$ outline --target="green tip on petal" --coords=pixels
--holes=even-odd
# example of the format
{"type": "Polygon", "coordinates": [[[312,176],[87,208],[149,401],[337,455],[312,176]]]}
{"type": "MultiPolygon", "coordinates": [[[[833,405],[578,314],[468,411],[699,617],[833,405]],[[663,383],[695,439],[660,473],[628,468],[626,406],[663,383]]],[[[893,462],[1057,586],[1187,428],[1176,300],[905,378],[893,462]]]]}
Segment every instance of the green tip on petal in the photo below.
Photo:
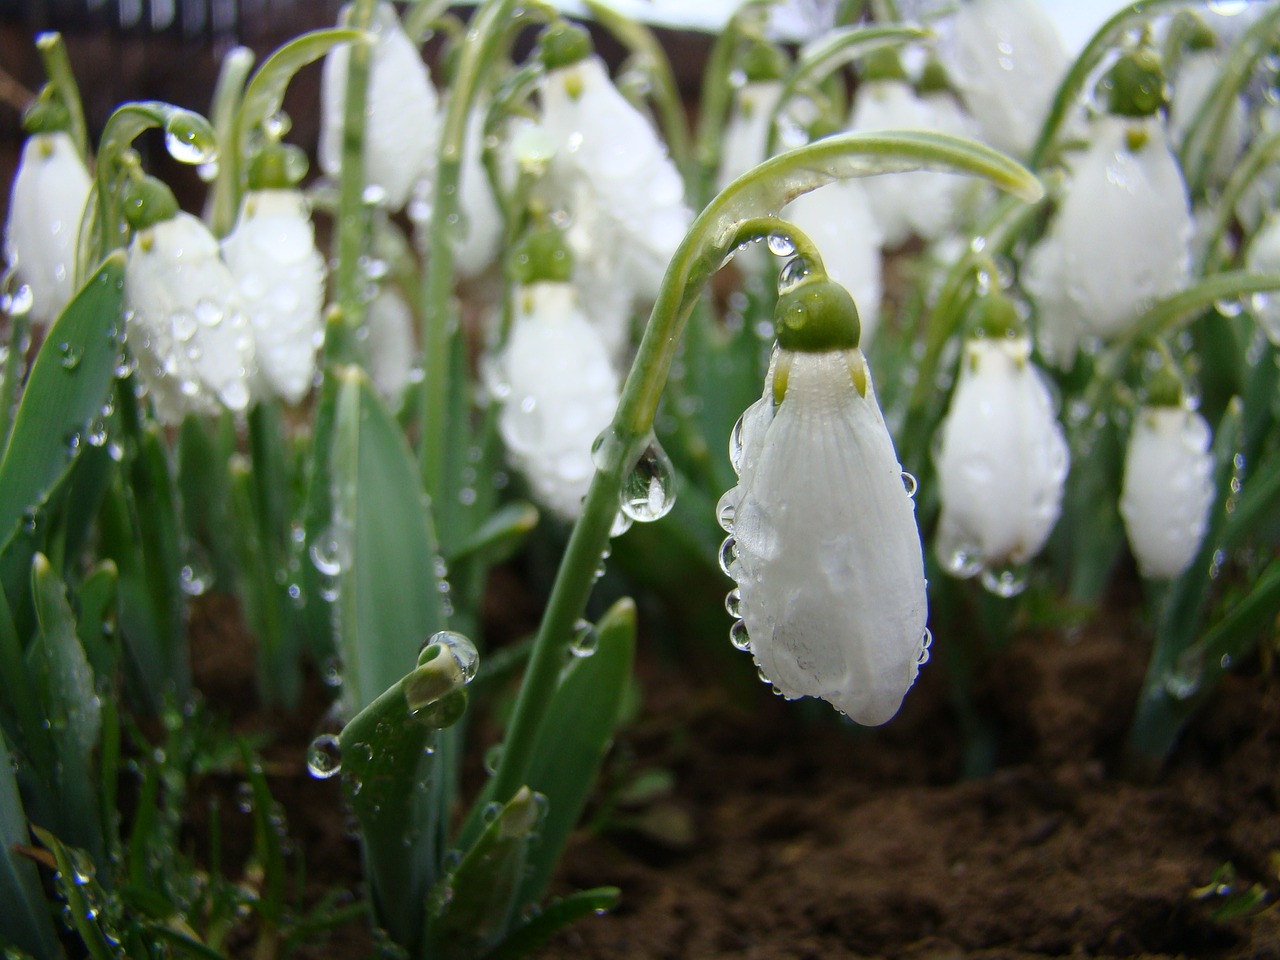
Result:
{"type": "Polygon", "coordinates": [[[1109,71],[1101,84],[1106,93],[1109,113],[1117,116],[1146,117],[1155,114],[1166,105],[1168,100],[1166,79],[1161,59],[1158,53],[1150,47],[1142,46],[1124,54],[1109,71]]]}
{"type": "Polygon", "coordinates": [[[24,110],[22,117],[22,129],[29,135],[44,134],[69,131],[71,124],[70,112],[58,96],[52,84],[46,84],[42,89],[39,96],[24,110]]]}
{"type": "Polygon", "coordinates": [[[894,80],[901,81],[906,81],[908,76],[896,51],[883,48],[871,52],[865,58],[862,71],[862,80],[869,82],[894,80]]]}
{"type": "Polygon", "coordinates": [[[790,69],[790,60],[786,52],[776,45],[756,37],[744,52],[741,62],[741,66],[748,82],[760,82],[777,81],[783,79],[790,69]]]}
{"type": "Polygon", "coordinates": [[[274,143],[266,146],[252,158],[248,173],[248,181],[250,189],[258,190],[273,189],[290,189],[300,183],[307,173],[309,162],[305,151],[295,145],[274,143]]]}
{"type": "Polygon", "coordinates": [[[965,320],[970,336],[975,338],[996,339],[1007,339],[1026,335],[1025,323],[1017,305],[1012,298],[1002,293],[997,292],[976,298],[971,303],[965,320]]]}
{"type": "Polygon", "coordinates": [[[126,220],[135,231],[143,230],[156,224],[173,218],[179,212],[179,206],[170,188],[160,180],[150,176],[130,178],[123,190],[123,209],[126,220]]]}
{"type": "Polygon", "coordinates": [[[562,231],[548,224],[532,228],[517,245],[512,255],[511,268],[515,280],[523,286],[539,282],[570,282],[573,270],[573,256],[562,231]]]}
{"type": "Polygon", "coordinates": [[[582,61],[591,55],[594,49],[589,31],[575,24],[561,20],[546,28],[539,37],[537,57],[548,71],[570,66],[582,61]]]}
{"type": "Polygon", "coordinates": [[[953,90],[949,75],[945,67],[940,60],[935,57],[931,57],[926,63],[920,76],[917,86],[918,92],[922,95],[949,92],[953,90]]]}
{"type": "Polygon", "coordinates": [[[815,353],[856,349],[860,340],[860,318],[852,297],[844,287],[822,274],[813,274],[780,294],[775,310],[774,321],[778,345],[784,351],[815,353]]]}

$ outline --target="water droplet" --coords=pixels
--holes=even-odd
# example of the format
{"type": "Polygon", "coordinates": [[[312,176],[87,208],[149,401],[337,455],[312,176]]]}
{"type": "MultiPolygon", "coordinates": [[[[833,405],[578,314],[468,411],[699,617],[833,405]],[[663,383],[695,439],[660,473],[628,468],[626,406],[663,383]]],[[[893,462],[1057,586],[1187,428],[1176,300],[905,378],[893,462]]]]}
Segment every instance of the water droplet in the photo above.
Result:
{"type": "Polygon", "coordinates": [[[739,417],[732,429],[729,444],[729,456],[731,465],[736,475],[740,475],[743,456],[743,423],[744,417],[739,417]]]}
{"type": "Polygon", "coordinates": [[[64,448],[68,459],[73,459],[80,452],[82,441],[82,437],[80,431],[71,431],[64,439],[64,448]]]}
{"type": "Polygon", "coordinates": [[[722,543],[719,553],[719,566],[726,575],[736,579],[738,556],[737,546],[735,537],[729,536],[722,543]]]}
{"type": "Polygon", "coordinates": [[[725,608],[727,613],[732,617],[736,619],[741,618],[741,597],[739,589],[736,587],[728,592],[725,599],[725,608]]]}
{"type": "Polygon", "coordinates": [[[1225,317],[1231,318],[1239,316],[1243,310],[1243,304],[1241,300],[1237,299],[1223,299],[1215,302],[1214,306],[1217,312],[1225,317]]]}
{"type": "Polygon", "coordinates": [[[610,538],[616,538],[626,533],[631,527],[633,523],[632,518],[620,509],[615,516],[610,529],[610,538]]]}
{"type": "Polygon", "coordinates": [[[1011,565],[1006,567],[987,567],[982,570],[981,582],[983,586],[989,593],[1002,598],[1011,598],[1018,595],[1026,588],[1027,582],[1025,567],[1011,565]]]}
{"type": "Polygon", "coordinates": [[[918,488],[918,483],[914,475],[905,471],[901,473],[901,478],[908,497],[914,498],[918,488]]]}
{"type": "Polygon", "coordinates": [[[779,274],[777,284],[777,291],[779,295],[787,294],[810,275],[810,264],[802,257],[795,257],[784,265],[779,274]]]}
{"type": "Polygon", "coordinates": [[[172,114],[166,123],[164,140],[166,148],[172,157],[182,163],[191,164],[203,164],[213,162],[217,157],[216,141],[208,124],[203,117],[189,111],[180,110],[172,114]]]}
{"type": "Polygon", "coordinates": [[[674,469],[665,452],[655,440],[649,444],[624,482],[621,500],[621,510],[636,522],[651,522],[660,519],[670,512],[675,502],[675,492],[674,469]]]}
{"type": "Polygon", "coordinates": [[[308,747],[306,761],[307,769],[311,776],[317,779],[328,779],[339,773],[342,765],[339,737],[332,734],[322,734],[314,739],[308,747]]]}
{"type": "Polygon", "coordinates": [[[377,184],[369,184],[364,189],[361,196],[362,202],[368,206],[373,207],[381,207],[386,205],[387,201],[387,192],[383,187],[377,184]]]}
{"type": "Polygon", "coordinates": [[[491,745],[486,751],[483,760],[483,767],[486,774],[493,775],[497,770],[501,762],[504,748],[502,743],[491,745]]]}
{"type": "Polygon", "coordinates": [[[733,646],[738,650],[744,652],[751,652],[751,641],[744,621],[740,619],[735,621],[730,630],[730,640],[733,646]]]}
{"type": "Polygon", "coordinates": [[[86,428],[85,437],[86,442],[91,446],[100,448],[106,445],[108,438],[108,429],[105,421],[101,419],[97,419],[90,422],[86,428]]]}
{"type": "Polygon", "coordinates": [[[179,569],[179,585],[183,593],[193,597],[203,595],[209,587],[212,577],[208,564],[203,557],[198,555],[193,551],[187,562],[179,569]]]}
{"type": "Polygon", "coordinates": [[[917,664],[921,666],[930,660],[931,646],[933,639],[931,631],[926,627],[923,632],[921,649],[918,655],[917,664]]]}
{"type": "Polygon", "coordinates": [[[328,576],[337,576],[342,572],[346,552],[343,541],[335,527],[331,526],[321,531],[313,540],[309,548],[309,555],[312,563],[321,574],[328,576]]]}
{"type": "Polygon", "coordinates": [[[1203,663],[1196,651],[1190,649],[1185,651],[1178,657],[1173,670],[1164,678],[1163,685],[1167,693],[1176,700],[1185,700],[1196,694],[1200,688],[1203,671],[1203,663]]]}
{"type": "MultiPolygon", "coordinates": [[[[433,645],[438,646],[454,660],[461,674],[462,682],[468,685],[474,678],[478,670],[479,656],[476,646],[468,637],[455,631],[446,630],[435,633],[425,641],[422,647],[423,653],[433,645]]],[[[420,657],[419,662],[423,662],[420,657]]]]}
{"type": "Polygon", "coordinates": [[[83,357],[83,346],[65,340],[57,345],[62,368],[69,371],[73,371],[78,368],[83,357]]]}
{"type": "Polygon", "coordinates": [[[766,245],[770,252],[776,256],[781,257],[790,257],[794,255],[796,251],[795,243],[788,236],[776,234],[770,234],[766,239],[766,245]]]}
{"type": "Polygon", "coordinates": [[[573,656],[583,658],[592,656],[597,650],[599,645],[599,635],[594,625],[587,620],[580,620],[576,623],[574,634],[569,645],[569,651],[573,656]]]}
{"type": "Polygon", "coordinates": [[[5,296],[2,304],[4,311],[12,318],[16,319],[30,312],[34,304],[34,297],[31,287],[25,283],[18,286],[12,293],[5,296]]]}
{"type": "Polygon", "coordinates": [[[489,802],[482,810],[482,820],[487,824],[496,821],[502,810],[502,804],[495,802],[489,802]]]}
{"type": "Polygon", "coordinates": [[[735,493],[736,488],[725,493],[721,498],[717,506],[717,519],[720,526],[725,532],[730,534],[734,533],[734,522],[736,515],[737,497],[731,495],[735,493]]]}

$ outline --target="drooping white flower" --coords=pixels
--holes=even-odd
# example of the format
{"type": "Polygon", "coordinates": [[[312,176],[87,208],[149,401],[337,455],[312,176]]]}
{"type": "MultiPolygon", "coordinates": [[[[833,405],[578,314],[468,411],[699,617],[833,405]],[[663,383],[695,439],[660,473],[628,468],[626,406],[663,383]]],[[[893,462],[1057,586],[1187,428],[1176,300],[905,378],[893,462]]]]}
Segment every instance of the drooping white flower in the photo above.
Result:
{"type": "Polygon", "coordinates": [[[584,315],[574,287],[569,283],[537,282],[516,290],[516,317],[507,343],[492,372],[489,387],[502,404],[498,425],[511,458],[527,480],[537,499],[563,519],[570,520],[577,516],[595,468],[590,451],[595,440],[612,419],[619,397],[619,382],[597,328],[584,315]]]}
{"type": "Polygon", "coordinates": [[[541,88],[542,126],[556,148],[543,189],[551,206],[565,210],[571,219],[568,236],[578,270],[588,289],[610,288],[628,292],[636,302],[655,298],[667,265],[693,217],[683,200],[683,181],[649,120],[633,107],[614,86],[601,59],[593,55],[547,72],[541,88]]]}
{"type": "Polygon", "coordinates": [[[232,275],[221,257],[218,242],[200,219],[181,211],[173,217],[136,232],[128,250],[125,273],[125,300],[128,344],[137,359],[139,374],[150,391],[158,418],[165,423],[178,423],[188,413],[214,414],[222,407],[241,412],[249,406],[255,366],[254,336],[232,275]]]}
{"type": "Polygon", "coordinates": [[[1019,158],[1028,155],[1069,62],[1062,41],[1043,4],[1037,0],[970,0],[961,4],[951,22],[951,36],[946,51],[949,69],[970,113],[979,122],[984,140],[992,145],[1019,158]]]}
{"type": "Polygon", "coordinates": [[[896,712],[927,654],[926,599],[921,547],[911,499],[860,350],[855,326],[852,338],[832,340],[806,338],[810,346],[834,345],[834,349],[779,349],[761,400],[748,409],[736,431],[731,455],[740,482],[720,500],[720,522],[731,535],[721,553],[726,572],[738,582],[728,605],[741,619],[731,633],[736,645],[751,652],[763,676],[787,699],[811,695],[826,700],[860,724],[885,724],[896,712]]]}
{"type": "MultiPolygon", "coordinates": [[[[884,244],[890,248],[899,246],[913,234],[932,241],[956,225],[962,211],[962,197],[972,188],[970,179],[940,172],[919,171],[866,178],[863,185],[884,236],[884,244]]],[[[907,129],[925,130],[972,137],[971,124],[949,98],[938,98],[936,102],[919,96],[906,79],[873,79],[860,86],[850,120],[850,130],[861,132],[907,129]]]]}
{"type": "Polygon", "coordinates": [[[90,177],[69,135],[62,132],[33,134],[25,143],[12,187],[4,239],[5,257],[12,264],[16,263],[16,280],[29,286],[33,300],[30,316],[34,323],[48,323],[59,315],[73,295],[79,230],[91,187],[90,177]]]}
{"type": "MultiPolygon", "coordinates": [[[[1246,267],[1252,272],[1264,274],[1280,274],[1280,215],[1273,214],[1265,221],[1251,241],[1245,259],[1246,267]]],[[[1280,346],[1280,294],[1258,294],[1251,299],[1250,311],[1273,344],[1280,346]]]]}
{"type": "Polygon", "coordinates": [[[1085,336],[1107,339],[1122,335],[1150,303],[1183,287],[1189,274],[1193,225],[1186,187],[1159,116],[1143,120],[1104,115],[1095,122],[1091,144],[1073,166],[1062,202],[1045,238],[1028,256],[1022,282],[1039,307],[1041,344],[1052,342],[1055,361],[1068,366],[1074,357],[1075,344],[1085,336]]]}
{"type": "Polygon", "coordinates": [[[716,181],[717,189],[721,189],[751,168],[765,160],[770,118],[782,93],[783,85],[780,80],[762,80],[745,84],[735,92],[733,109],[724,129],[719,168],[716,181]]]}
{"type": "MultiPolygon", "coordinates": [[[[1173,81],[1173,94],[1170,100],[1168,119],[1172,142],[1181,149],[1184,144],[1192,121],[1217,85],[1222,56],[1212,50],[1201,50],[1187,53],[1179,63],[1173,81]]],[[[1219,135],[1213,143],[1203,145],[1212,152],[1210,176],[1214,183],[1221,184],[1230,176],[1233,166],[1245,147],[1249,132],[1246,107],[1243,96],[1237,95],[1231,102],[1219,135]]]]}
{"type": "MultiPolygon", "coordinates": [[[[382,189],[388,209],[397,210],[404,206],[416,181],[428,173],[438,137],[437,96],[420,53],[405,33],[391,3],[378,2],[370,27],[375,39],[371,57],[365,115],[364,164],[364,183],[382,189]]],[[[341,169],[345,103],[350,44],[339,44],[327,54],[323,67],[321,93],[321,128],[318,149],[321,166],[330,176],[338,176],[341,169]]],[[[349,6],[345,8],[339,22],[347,22],[349,6]]]]}
{"type": "Polygon", "coordinates": [[[836,181],[802,195],[785,206],[780,215],[800,228],[817,246],[829,276],[848,290],[858,305],[863,346],[871,342],[877,329],[882,291],[882,234],[861,180],[847,179],[836,181]]]}
{"type": "Polygon", "coordinates": [[[245,196],[237,225],[223,241],[223,256],[233,276],[253,332],[259,371],[269,390],[291,404],[297,404],[310,389],[315,372],[315,355],[323,333],[321,313],[324,296],[324,262],[314,243],[314,230],[305,198],[297,190],[276,189],[251,191],[245,196]]]}
{"type": "MultiPolygon", "coordinates": [[[[1030,359],[1031,345],[1027,336],[972,338],[964,345],[959,375],[948,412],[940,428],[940,442],[935,456],[941,507],[936,549],[943,566],[954,576],[967,577],[1028,561],[1040,551],[1059,516],[1069,456],[1064,434],[1056,418],[1049,389],[1030,359]]],[[[1011,591],[1017,588],[1016,577],[1004,583],[1011,591]]]]}
{"type": "Polygon", "coordinates": [[[1162,579],[1175,578],[1187,569],[1201,545],[1213,497],[1211,441],[1209,426],[1198,413],[1182,405],[1144,406],[1139,410],[1127,446],[1120,510],[1129,542],[1143,577],[1162,579]]]}
{"type": "Polygon", "coordinates": [[[393,411],[398,411],[403,404],[405,392],[411,381],[416,360],[413,313],[401,294],[392,286],[382,286],[368,305],[365,323],[370,378],[379,394],[393,411]]]}

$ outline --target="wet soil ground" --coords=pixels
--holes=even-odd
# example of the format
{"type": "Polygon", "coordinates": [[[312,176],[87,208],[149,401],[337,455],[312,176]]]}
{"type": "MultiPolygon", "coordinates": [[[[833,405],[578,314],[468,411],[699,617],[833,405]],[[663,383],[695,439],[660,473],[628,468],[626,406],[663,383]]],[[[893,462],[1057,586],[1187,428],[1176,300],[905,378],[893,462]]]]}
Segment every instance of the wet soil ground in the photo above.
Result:
{"type": "MultiPolygon", "coordinates": [[[[1280,889],[1280,686],[1257,660],[1232,677],[1194,723],[1162,778],[1154,784],[1135,783],[1119,775],[1120,744],[1149,652],[1137,629],[1108,628],[1113,616],[1082,632],[1021,634],[983,671],[981,704],[995,719],[999,766],[987,777],[959,780],[962,742],[945,694],[946,644],[938,648],[900,716],[880,730],[864,731],[761,690],[735,700],[719,677],[694,674],[642,644],[638,673],[644,706],[615,743],[599,801],[571,845],[556,883],[560,892],[611,883],[622,889],[622,903],[612,914],[579,922],[546,946],[547,958],[744,958],[913,958],[1005,960],[1056,957],[1214,958],[1221,960],[1280,957],[1280,913],[1268,905],[1280,889]]],[[[285,808],[294,849],[305,851],[311,898],[332,884],[358,890],[358,854],[344,827],[336,783],[310,780],[302,761],[323,697],[293,719],[261,712],[245,701],[251,656],[229,601],[206,597],[195,616],[197,677],[212,708],[232,710],[235,728],[263,736],[272,786],[285,808]]],[[[336,958],[370,956],[368,935],[353,924],[303,955],[336,958]]]]}

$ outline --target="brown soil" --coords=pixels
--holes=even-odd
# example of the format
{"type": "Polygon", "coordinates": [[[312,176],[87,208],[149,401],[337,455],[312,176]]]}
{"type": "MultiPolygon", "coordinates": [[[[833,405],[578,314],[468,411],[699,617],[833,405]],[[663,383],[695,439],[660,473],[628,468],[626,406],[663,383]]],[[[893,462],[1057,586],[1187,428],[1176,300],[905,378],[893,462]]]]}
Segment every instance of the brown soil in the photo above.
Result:
{"type": "MultiPolygon", "coordinates": [[[[1095,629],[1069,638],[1048,634],[1018,636],[984,676],[984,704],[998,713],[1001,767],[990,777],[957,783],[961,741],[945,697],[945,640],[898,718],[879,731],[861,731],[761,692],[746,705],[730,702],[725,684],[642,651],[639,669],[645,707],[616,743],[593,828],[574,839],[557,883],[561,891],[608,884],[620,886],[623,900],[615,913],[581,922],[560,935],[543,953],[550,958],[898,958],[1188,957],[1229,959],[1280,957],[1280,912],[1262,907],[1230,919],[1217,915],[1236,901],[1205,889],[1225,862],[1235,865],[1235,890],[1280,891],[1280,686],[1259,669],[1232,678],[1191,728],[1166,776],[1155,786],[1125,782],[1113,770],[1148,651],[1140,639],[1095,629]],[[661,784],[634,803],[639,782],[661,784]]],[[[215,710],[232,709],[236,729],[274,736],[263,750],[297,850],[305,851],[311,900],[330,884],[358,889],[358,855],[341,816],[337,785],[308,779],[301,758],[323,709],[323,689],[315,682],[301,717],[263,714],[246,701],[251,653],[235,628],[234,604],[207,597],[195,618],[197,679],[215,710]]],[[[368,935],[351,925],[306,956],[337,958],[369,956],[368,935]]],[[[224,802],[224,838],[247,835],[248,819],[224,802]]],[[[207,785],[217,793],[235,790],[229,782],[207,785]]]]}

